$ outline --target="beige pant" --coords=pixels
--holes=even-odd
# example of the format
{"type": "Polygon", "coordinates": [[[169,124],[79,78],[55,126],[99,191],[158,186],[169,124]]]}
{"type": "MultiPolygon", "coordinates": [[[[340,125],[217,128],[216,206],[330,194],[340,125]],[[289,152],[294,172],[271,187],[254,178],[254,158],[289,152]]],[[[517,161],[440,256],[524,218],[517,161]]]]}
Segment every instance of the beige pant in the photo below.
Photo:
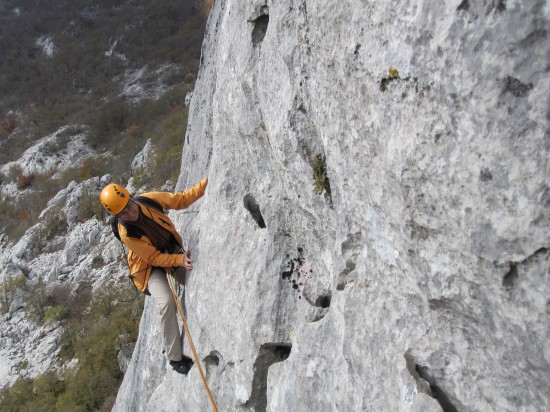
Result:
{"type": "MultiPolygon", "coordinates": [[[[161,323],[161,331],[163,336],[166,358],[171,361],[178,361],[182,359],[182,339],[179,326],[179,322],[176,304],[169,285],[166,273],[163,269],[158,268],[154,268],[151,273],[148,283],[148,289],[155,300],[160,317],[161,323]]],[[[176,280],[183,285],[186,271],[182,266],[174,272],[176,280]]]]}

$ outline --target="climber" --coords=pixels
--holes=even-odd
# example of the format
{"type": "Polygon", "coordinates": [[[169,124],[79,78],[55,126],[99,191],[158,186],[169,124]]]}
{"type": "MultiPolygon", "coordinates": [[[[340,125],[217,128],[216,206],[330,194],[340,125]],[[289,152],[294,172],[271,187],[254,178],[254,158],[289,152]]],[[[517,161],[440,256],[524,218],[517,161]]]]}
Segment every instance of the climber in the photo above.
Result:
{"type": "Polygon", "coordinates": [[[100,195],[100,200],[104,208],[111,214],[120,239],[129,249],[127,257],[131,280],[135,287],[154,298],[159,312],[165,353],[173,369],[182,374],[187,374],[193,365],[191,358],[183,355],[181,334],[179,329],[176,305],[168,283],[167,270],[172,270],[178,282],[183,284],[186,272],[193,270],[193,263],[188,253],[184,251],[182,239],[171,220],[162,210],[167,209],[184,209],[203,196],[209,179],[204,179],[192,188],[179,193],[151,192],[132,197],[126,188],[117,184],[110,184],[104,187],[100,195]]]}

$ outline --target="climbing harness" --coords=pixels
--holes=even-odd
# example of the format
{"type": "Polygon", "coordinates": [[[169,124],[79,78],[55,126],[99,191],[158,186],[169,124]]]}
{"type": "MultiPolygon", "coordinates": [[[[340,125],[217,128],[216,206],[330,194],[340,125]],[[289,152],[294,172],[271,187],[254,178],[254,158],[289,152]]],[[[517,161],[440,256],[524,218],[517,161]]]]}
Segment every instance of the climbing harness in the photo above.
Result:
{"type": "Polygon", "coordinates": [[[194,360],[198,370],[206,392],[212,406],[214,412],[218,412],[217,407],[210,390],[204,374],[195,349],[189,330],[184,313],[179,300],[177,291],[178,285],[172,270],[167,270],[167,276],[168,282],[180,316],[185,334],[187,338],[194,360]]]}

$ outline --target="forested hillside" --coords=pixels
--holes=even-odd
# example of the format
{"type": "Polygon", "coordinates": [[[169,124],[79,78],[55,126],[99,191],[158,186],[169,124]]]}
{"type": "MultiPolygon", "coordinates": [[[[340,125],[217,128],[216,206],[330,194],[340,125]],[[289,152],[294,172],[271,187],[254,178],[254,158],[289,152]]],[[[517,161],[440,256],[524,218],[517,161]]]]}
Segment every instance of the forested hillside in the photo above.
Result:
{"type": "MultiPolygon", "coordinates": [[[[43,193],[39,196],[27,191],[1,205],[0,228],[12,238],[22,234],[27,225],[19,224],[37,215],[47,200],[75,176],[81,179],[108,172],[128,178],[127,172],[131,161],[149,137],[159,146],[157,164],[162,166],[156,183],[177,175],[183,134],[186,124],[184,102],[186,93],[192,90],[199,59],[206,15],[202,2],[163,0],[157,2],[137,1],[4,1],[0,7],[0,92],[0,165],[15,160],[38,139],[54,132],[64,125],[73,125],[86,130],[86,141],[97,153],[69,173],[69,177],[52,182],[47,174],[36,173],[27,177],[17,167],[4,171],[1,182],[16,182],[20,190],[32,185],[43,193]]],[[[54,151],[61,147],[50,147],[54,151]]]]}

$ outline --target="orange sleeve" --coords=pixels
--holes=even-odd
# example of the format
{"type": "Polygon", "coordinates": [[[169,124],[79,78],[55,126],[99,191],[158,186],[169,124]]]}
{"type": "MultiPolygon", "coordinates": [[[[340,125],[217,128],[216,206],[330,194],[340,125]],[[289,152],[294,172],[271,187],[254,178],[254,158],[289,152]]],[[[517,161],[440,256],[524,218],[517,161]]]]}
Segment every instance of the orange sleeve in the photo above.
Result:
{"type": "Polygon", "coordinates": [[[206,187],[208,183],[208,179],[203,179],[195,186],[185,191],[176,193],[158,192],[143,193],[142,195],[151,198],[157,202],[165,209],[172,209],[177,210],[186,208],[204,195],[206,187]]]}
{"type": "Polygon", "coordinates": [[[141,238],[125,237],[125,236],[121,238],[127,246],[144,261],[153,266],[160,267],[167,267],[184,266],[184,254],[167,254],[160,251],[152,244],[146,236],[142,236],[141,238]]]}

